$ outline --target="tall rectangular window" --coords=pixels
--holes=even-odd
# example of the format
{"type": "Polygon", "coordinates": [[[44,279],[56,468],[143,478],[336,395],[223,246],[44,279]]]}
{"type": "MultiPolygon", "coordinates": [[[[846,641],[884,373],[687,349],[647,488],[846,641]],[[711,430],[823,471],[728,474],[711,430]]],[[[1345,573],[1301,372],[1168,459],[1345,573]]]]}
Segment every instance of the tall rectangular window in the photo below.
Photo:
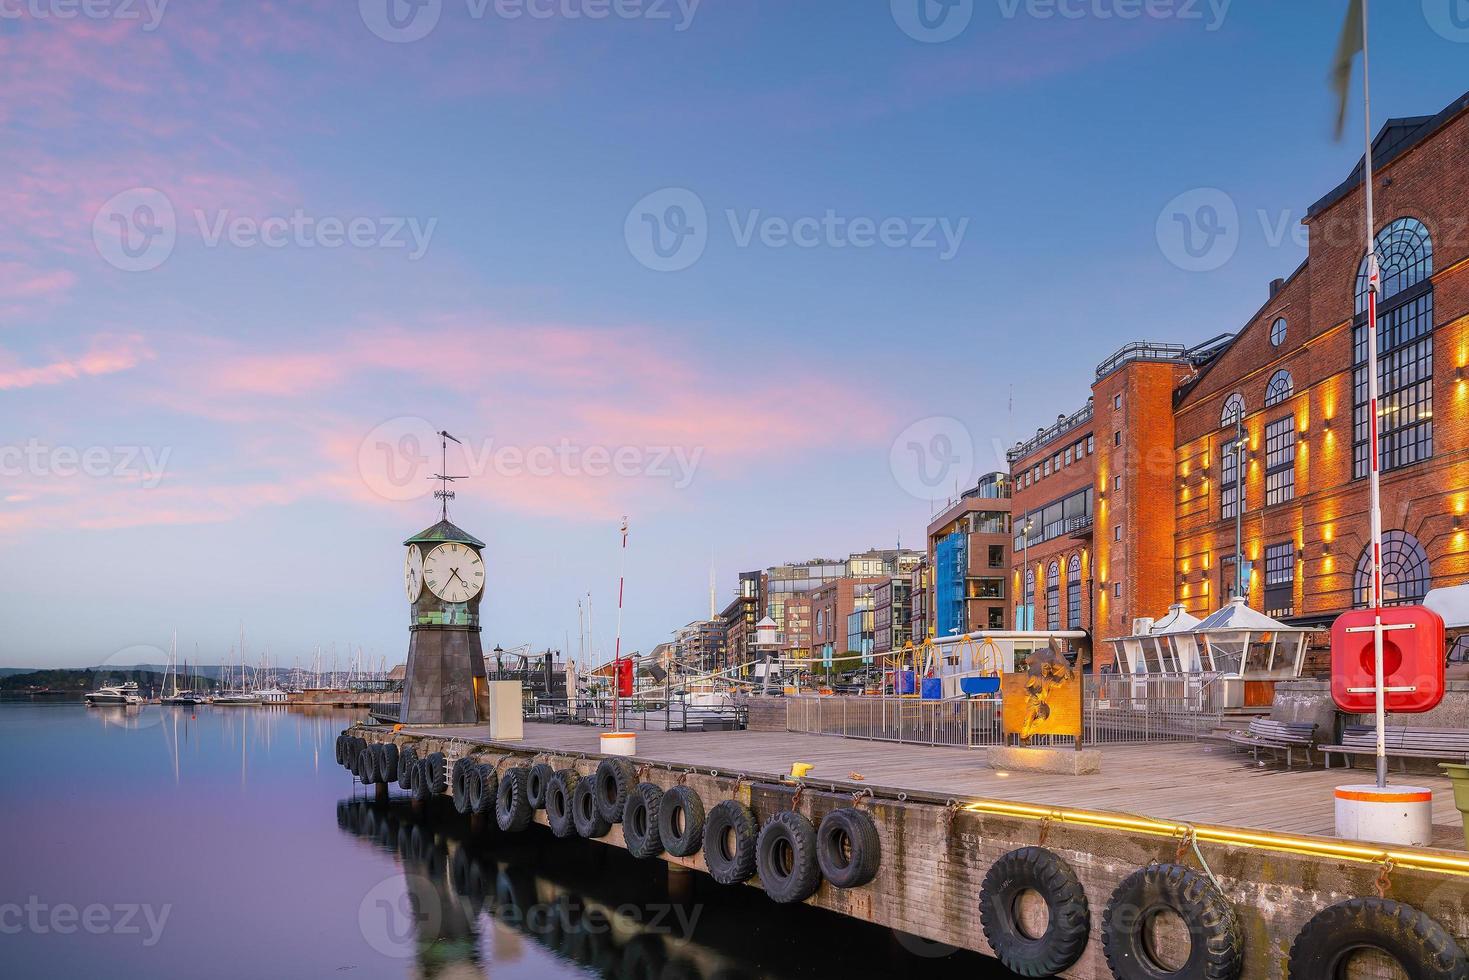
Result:
{"type": "Polygon", "coordinates": [[[1235,518],[1238,508],[1240,487],[1238,483],[1239,471],[1239,460],[1236,440],[1229,440],[1221,449],[1221,476],[1220,483],[1221,519],[1235,518]]]}
{"type": "MultiPolygon", "coordinates": [[[[1379,314],[1379,403],[1380,469],[1386,471],[1401,468],[1431,457],[1433,452],[1432,417],[1434,293],[1430,292],[1379,314]]],[[[1354,327],[1353,475],[1360,478],[1368,473],[1367,345],[1367,327],[1365,320],[1354,327]]]]}
{"type": "Polygon", "coordinates": [[[1294,415],[1289,415],[1266,425],[1266,506],[1271,506],[1294,499],[1295,482],[1296,427],[1294,415]]]}
{"type": "Polygon", "coordinates": [[[1294,614],[1293,600],[1294,594],[1294,544],[1289,541],[1267,547],[1265,553],[1265,576],[1264,599],[1266,615],[1273,617],[1289,616],[1294,614]]]}

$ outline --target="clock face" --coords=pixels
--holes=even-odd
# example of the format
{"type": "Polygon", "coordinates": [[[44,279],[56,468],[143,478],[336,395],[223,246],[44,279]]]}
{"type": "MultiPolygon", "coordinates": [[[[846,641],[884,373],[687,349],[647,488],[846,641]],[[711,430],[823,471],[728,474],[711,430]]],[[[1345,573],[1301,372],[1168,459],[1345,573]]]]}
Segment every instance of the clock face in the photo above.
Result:
{"type": "Polygon", "coordinates": [[[422,552],[418,545],[409,545],[405,561],[405,587],[409,602],[416,602],[421,592],[423,578],[424,562],[422,552]]]}
{"type": "Polygon", "coordinates": [[[447,602],[456,603],[466,602],[481,592],[484,580],[484,566],[481,558],[474,550],[465,545],[457,543],[447,543],[435,547],[423,561],[423,579],[435,596],[447,602]]]}

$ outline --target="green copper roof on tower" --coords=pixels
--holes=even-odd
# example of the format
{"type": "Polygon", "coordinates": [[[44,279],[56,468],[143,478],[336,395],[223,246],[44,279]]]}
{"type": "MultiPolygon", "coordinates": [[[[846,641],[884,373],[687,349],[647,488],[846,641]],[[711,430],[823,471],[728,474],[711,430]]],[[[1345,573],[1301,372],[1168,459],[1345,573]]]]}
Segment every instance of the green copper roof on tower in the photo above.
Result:
{"type": "Polygon", "coordinates": [[[442,520],[431,527],[411,537],[404,542],[405,546],[413,544],[433,544],[445,542],[458,542],[466,544],[481,550],[486,547],[484,543],[447,520],[442,520]]]}

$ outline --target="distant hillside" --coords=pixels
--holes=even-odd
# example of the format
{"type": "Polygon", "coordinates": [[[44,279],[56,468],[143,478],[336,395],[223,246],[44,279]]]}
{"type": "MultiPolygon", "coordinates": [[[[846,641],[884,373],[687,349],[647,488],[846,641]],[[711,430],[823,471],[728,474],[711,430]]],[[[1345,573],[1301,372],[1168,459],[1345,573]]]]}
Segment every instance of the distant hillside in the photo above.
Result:
{"type": "MultiPolygon", "coordinates": [[[[106,685],[135,681],[143,691],[162,689],[166,675],[165,669],[125,668],[70,669],[46,669],[0,675],[0,691],[15,692],[43,689],[84,693],[106,685]]],[[[213,688],[218,685],[213,679],[203,678],[204,688],[213,688]]],[[[181,685],[186,685],[188,681],[180,680],[181,685]]]]}

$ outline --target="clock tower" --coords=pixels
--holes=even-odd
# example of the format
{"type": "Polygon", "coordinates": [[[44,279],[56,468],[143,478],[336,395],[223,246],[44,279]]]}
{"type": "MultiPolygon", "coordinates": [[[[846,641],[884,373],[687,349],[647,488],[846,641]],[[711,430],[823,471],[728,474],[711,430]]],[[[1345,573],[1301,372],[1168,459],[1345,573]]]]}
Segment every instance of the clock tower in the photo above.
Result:
{"type": "MultiPolygon", "coordinates": [[[[480,608],[485,582],[484,543],[451,523],[447,516],[447,504],[454,494],[446,486],[455,478],[436,475],[446,488],[435,493],[443,502],[441,521],[405,541],[405,586],[410,607],[410,641],[399,721],[403,724],[472,724],[486,719],[488,694],[481,637],[480,608]]],[[[446,441],[454,437],[439,433],[446,441]]]]}

